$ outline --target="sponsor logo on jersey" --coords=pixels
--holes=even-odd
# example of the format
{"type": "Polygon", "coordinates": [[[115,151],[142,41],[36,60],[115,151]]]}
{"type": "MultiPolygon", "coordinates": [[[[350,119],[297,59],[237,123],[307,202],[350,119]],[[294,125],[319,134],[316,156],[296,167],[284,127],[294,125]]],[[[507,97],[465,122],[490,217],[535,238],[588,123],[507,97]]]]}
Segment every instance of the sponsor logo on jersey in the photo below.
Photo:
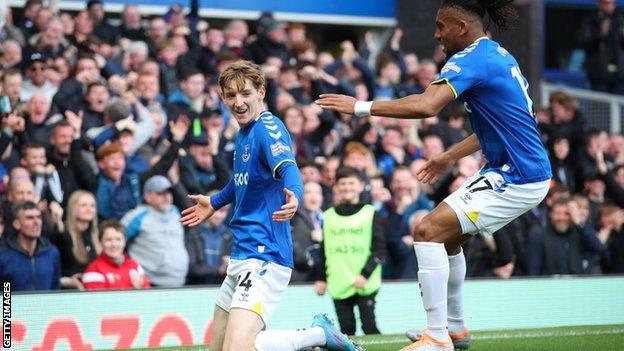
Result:
{"type": "Polygon", "coordinates": [[[468,204],[473,199],[471,195],[469,193],[465,193],[461,195],[460,198],[465,204],[468,204]]]}
{"type": "Polygon", "coordinates": [[[236,186],[245,186],[248,184],[249,176],[248,172],[244,172],[246,173],[235,173],[234,176],[234,181],[236,186]]]}
{"type": "Polygon", "coordinates": [[[240,295],[239,301],[245,302],[249,302],[248,297],[249,299],[249,293],[247,292],[242,292],[240,295]]]}
{"type": "Polygon", "coordinates": [[[445,64],[441,71],[441,74],[444,74],[448,72],[449,71],[453,71],[458,74],[461,72],[461,67],[460,67],[454,62],[450,61],[445,64]]]}
{"type": "Polygon", "coordinates": [[[246,144],[243,149],[243,151],[242,158],[243,162],[247,162],[249,160],[250,156],[250,145],[248,144],[246,144]]]}
{"type": "Polygon", "coordinates": [[[283,142],[278,141],[273,144],[270,145],[271,152],[272,156],[276,157],[277,156],[283,153],[291,150],[290,147],[287,146],[282,143],[283,142]]]}

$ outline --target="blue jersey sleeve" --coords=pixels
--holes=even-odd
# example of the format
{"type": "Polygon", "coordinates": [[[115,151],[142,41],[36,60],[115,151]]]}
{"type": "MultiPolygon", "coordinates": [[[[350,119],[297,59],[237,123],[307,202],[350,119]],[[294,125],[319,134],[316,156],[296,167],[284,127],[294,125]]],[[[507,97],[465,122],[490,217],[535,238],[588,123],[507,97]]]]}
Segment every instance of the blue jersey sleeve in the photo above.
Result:
{"type": "Polygon", "coordinates": [[[284,162],[278,167],[278,171],[280,175],[284,181],[284,186],[295,194],[298,200],[301,207],[303,203],[303,183],[300,172],[296,164],[289,162],[284,162]]]}
{"type": "Polygon", "coordinates": [[[447,83],[452,90],[456,98],[462,94],[465,91],[477,85],[481,82],[482,70],[484,63],[478,59],[478,52],[473,51],[474,47],[471,49],[472,45],[462,51],[452,56],[441,70],[440,74],[432,84],[447,83]]]}
{"type": "Polygon", "coordinates": [[[212,207],[217,210],[228,204],[233,202],[235,198],[235,190],[234,181],[232,177],[225,187],[218,193],[213,195],[210,199],[212,207]]]}
{"type": "Polygon", "coordinates": [[[270,168],[274,178],[278,179],[280,176],[277,170],[282,163],[289,162],[296,163],[294,155],[291,148],[292,142],[289,134],[282,122],[276,117],[269,114],[263,114],[261,117],[262,126],[257,127],[258,132],[260,148],[262,154],[266,160],[270,168]]]}

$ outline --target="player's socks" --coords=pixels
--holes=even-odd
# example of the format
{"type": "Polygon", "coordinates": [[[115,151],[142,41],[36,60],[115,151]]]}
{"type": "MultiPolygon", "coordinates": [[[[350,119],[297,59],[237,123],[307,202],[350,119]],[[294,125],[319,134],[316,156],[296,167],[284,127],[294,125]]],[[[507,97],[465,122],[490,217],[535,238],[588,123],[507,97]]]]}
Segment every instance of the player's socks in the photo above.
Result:
{"type": "Polygon", "coordinates": [[[260,332],[256,337],[254,344],[255,349],[258,351],[296,351],[307,347],[322,346],[326,345],[326,340],[324,330],[320,327],[312,327],[298,330],[269,330],[260,332]]]}
{"type": "Polygon", "coordinates": [[[414,246],[419,268],[418,277],[423,303],[427,316],[427,326],[428,334],[435,339],[440,340],[446,340],[448,337],[447,322],[447,285],[449,277],[449,260],[444,245],[440,243],[422,242],[416,242],[414,246]]]}
{"type": "Polygon", "coordinates": [[[466,261],[462,250],[460,253],[452,256],[448,256],[449,263],[448,296],[447,300],[448,316],[448,327],[449,333],[457,334],[463,332],[464,328],[463,290],[466,272],[466,261]]]}

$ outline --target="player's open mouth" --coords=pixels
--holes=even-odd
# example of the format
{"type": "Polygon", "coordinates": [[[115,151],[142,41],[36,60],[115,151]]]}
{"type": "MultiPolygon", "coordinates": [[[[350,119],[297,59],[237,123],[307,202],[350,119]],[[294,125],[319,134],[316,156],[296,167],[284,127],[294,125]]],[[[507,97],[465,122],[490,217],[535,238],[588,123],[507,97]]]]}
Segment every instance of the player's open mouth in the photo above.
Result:
{"type": "Polygon", "coordinates": [[[237,109],[236,108],[235,113],[239,115],[243,115],[249,110],[245,109],[241,110],[237,109]]]}

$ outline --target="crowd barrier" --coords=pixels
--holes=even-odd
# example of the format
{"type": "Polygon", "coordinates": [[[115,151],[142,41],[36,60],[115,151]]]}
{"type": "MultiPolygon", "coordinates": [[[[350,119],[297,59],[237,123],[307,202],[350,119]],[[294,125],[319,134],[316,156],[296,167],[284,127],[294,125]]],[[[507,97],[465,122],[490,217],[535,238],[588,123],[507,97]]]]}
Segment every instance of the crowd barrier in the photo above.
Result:
{"type": "MultiPolygon", "coordinates": [[[[211,335],[211,319],[217,288],[182,288],[133,291],[72,292],[16,294],[11,295],[11,349],[40,351],[51,350],[90,350],[204,344],[209,342],[211,335]]],[[[624,277],[596,277],[584,278],[571,277],[501,280],[470,280],[465,285],[465,310],[469,327],[474,330],[533,328],[575,325],[624,324],[624,277]]],[[[377,298],[377,322],[382,333],[402,333],[409,328],[423,327],[424,319],[417,282],[384,282],[377,298]]],[[[334,318],[333,305],[330,296],[316,296],[311,285],[289,287],[268,326],[272,329],[289,329],[309,326],[315,313],[327,313],[334,318]]]]}

